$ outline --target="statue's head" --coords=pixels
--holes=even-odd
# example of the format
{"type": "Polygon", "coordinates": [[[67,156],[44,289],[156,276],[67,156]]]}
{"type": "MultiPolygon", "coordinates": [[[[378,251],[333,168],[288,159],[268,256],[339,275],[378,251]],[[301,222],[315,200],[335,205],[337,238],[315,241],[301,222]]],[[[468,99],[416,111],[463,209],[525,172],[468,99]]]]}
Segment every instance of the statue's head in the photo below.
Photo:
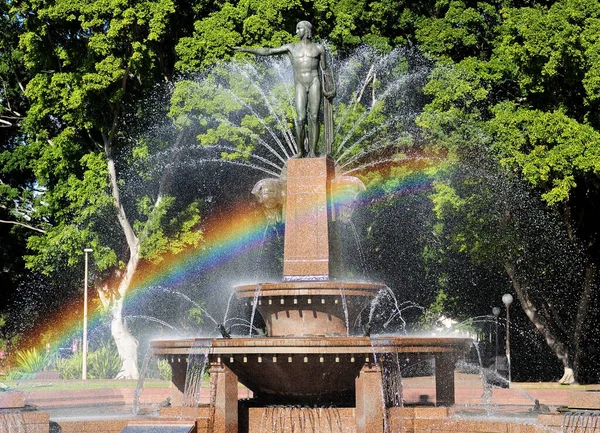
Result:
{"type": "Polygon", "coordinates": [[[300,21],[297,25],[297,29],[301,26],[303,26],[305,29],[307,38],[310,39],[312,38],[313,27],[311,23],[307,21],[300,21]]]}

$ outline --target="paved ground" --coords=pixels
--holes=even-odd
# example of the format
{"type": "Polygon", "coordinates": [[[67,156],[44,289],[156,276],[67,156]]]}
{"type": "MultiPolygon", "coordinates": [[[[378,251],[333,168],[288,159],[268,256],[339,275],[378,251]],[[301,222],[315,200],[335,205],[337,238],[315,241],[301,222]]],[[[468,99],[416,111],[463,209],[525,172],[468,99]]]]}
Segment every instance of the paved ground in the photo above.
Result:
{"type": "MultiPolygon", "coordinates": [[[[530,413],[536,398],[542,404],[547,405],[552,410],[559,406],[567,406],[568,392],[576,390],[600,389],[600,385],[578,386],[580,385],[562,386],[556,383],[512,383],[510,388],[483,388],[480,375],[457,373],[455,378],[456,412],[467,415],[488,414],[504,415],[515,414],[526,415],[530,413]]],[[[79,418],[86,419],[131,418],[135,389],[129,388],[119,389],[97,389],[26,392],[26,402],[37,406],[40,410],[50,413],[52,419],[68,419],[79,418]]],[[[434,377],[403,378],[403,400],[408,403],[433,403],[435,399],[434,377]]],[[[140,397],[140,417],[155,415],[169,394],[168,388],[145,388],[140,397]]],[[[247,398],[252,395],[244,388],[240,388],[240,398],[247,398]]],[[[208,389],[203,389],[203,401],[208,402],[208,389]]]]}

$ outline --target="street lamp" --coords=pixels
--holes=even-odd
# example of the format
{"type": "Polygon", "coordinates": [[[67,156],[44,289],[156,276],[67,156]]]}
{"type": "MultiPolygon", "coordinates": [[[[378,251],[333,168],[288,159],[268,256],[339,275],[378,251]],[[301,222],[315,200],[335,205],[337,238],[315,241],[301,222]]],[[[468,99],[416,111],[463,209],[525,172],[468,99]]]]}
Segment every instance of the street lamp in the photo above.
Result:
{"type": "Polygon", "coordinates": [[[502,296],[502,301],[506,308],[506,352],[508,372],[508,382],[509,388],[511,381],[511,371],[510,348],[510,319],[509,308],[513,300],[512,295],[507,293],[502,296]]]}
{"type": "Polygon", "coordinates": [[[495,357],[494,359],[495,371],[497,374],[498,366],[497,367],[498,360],[499,345],[498,334],[498,328],[499,316],[501,311],[499,307],[493,307],[492,312],[495,318],[495,357]]]}
{"type": "Polygon", "coordinates": [[[90,248],[84,248],[85,258],[84,283],[84,297],[83,332],[83,339],[82,348],[83,352],[82,361],[82,380],[87,380],[87,356],[88,348],[87,335],[87,331],[88,299],[88,254],[94,251],[90,248]]]}

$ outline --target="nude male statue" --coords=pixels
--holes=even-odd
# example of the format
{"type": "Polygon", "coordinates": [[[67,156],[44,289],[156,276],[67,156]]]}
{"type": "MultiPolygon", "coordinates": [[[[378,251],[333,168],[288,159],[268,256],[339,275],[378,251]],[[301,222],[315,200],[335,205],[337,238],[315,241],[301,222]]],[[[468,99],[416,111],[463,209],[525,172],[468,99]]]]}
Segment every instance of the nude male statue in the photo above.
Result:
{"type": "MultiPolygon", "coordinates": [[[[318,117],[322,91],[319,73],[319,68],[323,71],[323,75],[327,77],[327,68],[325,48],[321,45],[311,42],[313,25],[307,21],[302,21],[297,24],[296,32],[301,42],[287,44],[277,48],[251,48],[233,47],[234,50],[265,56],[280,54],[286,54],[290,56],[294,72],[295,100],[297,115],[297,122],[296,139],[299,150],[298,157],[306,157],[307,153],[304,147],[305,137],[305,126],[308,112],[308,124],[309,128],[308,141],[308,157],[315,157],[317,144],[319,137],[319,126],[318,117]]],[[[330,94],[324,94],[328,98],[335,96],[330,94]]]]}

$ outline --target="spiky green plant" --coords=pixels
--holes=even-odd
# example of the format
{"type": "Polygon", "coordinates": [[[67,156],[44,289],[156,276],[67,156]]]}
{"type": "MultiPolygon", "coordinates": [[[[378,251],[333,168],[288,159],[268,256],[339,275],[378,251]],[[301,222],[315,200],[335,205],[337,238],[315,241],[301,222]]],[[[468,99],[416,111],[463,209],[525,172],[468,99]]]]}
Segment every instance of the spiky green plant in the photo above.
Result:
{"type": "Polygon", "coordinates": [[[95,379],[103,379],[114,378],[119,372],[122,365],[115,346],[111,341],[103,344],[100,348],[90,353],[88,359],[88,365],[89,377],[95,379]]]}
{"type": "Polygon", "coordinates": [[[16,359],[17,369],[23,373],[29,374],[30,373],[34,374],[48,368],[52,362],[52,357],[50,352],[40,352],[35,348],[32,349],[20,350],[16,352],[15,361],[16,359]]]}
{"type": "Polygon", "coordinates": [[[56,368],[59,372],[61,378],[66,379],[77,379],[81,378],[82,372],[82,361],[83,355],[81,351],[78,351],[68,358],[61,358],[57,360],[56,364],[56,368]]]}

